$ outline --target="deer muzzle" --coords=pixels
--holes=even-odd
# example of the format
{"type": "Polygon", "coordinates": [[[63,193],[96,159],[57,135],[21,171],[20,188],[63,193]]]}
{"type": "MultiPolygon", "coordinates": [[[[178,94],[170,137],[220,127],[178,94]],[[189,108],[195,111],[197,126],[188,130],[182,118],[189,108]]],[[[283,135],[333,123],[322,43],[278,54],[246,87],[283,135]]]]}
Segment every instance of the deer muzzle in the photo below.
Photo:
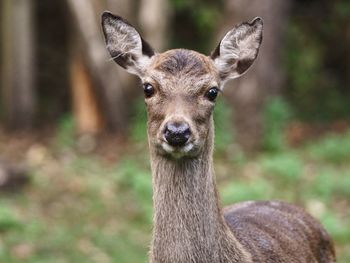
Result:
{"type": "Polygon", "coordinates": [[[175,147],[183,147],[189,140],[191,136],[191,130],[189,124],[186,122],[168,122],[165,126],[164,133],[164,137],[166,141],[170,146],[175,147]]]}

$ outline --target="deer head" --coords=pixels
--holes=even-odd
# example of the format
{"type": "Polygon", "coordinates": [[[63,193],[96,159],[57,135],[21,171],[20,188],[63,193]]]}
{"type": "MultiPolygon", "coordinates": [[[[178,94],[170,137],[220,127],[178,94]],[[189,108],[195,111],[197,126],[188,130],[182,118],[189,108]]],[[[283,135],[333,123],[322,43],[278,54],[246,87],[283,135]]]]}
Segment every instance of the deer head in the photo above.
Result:
{"type": "Polygon", "coordinates": [[[213,124],[212,115],[216,98],[223,88],[224,84],[227,80],[236,78],[244,74],[253,63],[257,56],[262,39],[263,22],[259,17],[248,23],[243,23],[235,27],[225,35],[211,55],[207,56],[191,50],[179,49],[170,50],[163,53],[155,53],[151,47],[140,35],[135,28],[121,17],[105,12],[102,17],[102,24],[108,50],[114,61],[131,73],[136,75],[141,79],[148,113],[148,133],[150,146],[157,154],[164,155],[174,158],[188,158],[198,156],[208,144],[209,139],[213,133],[213,124]]]}

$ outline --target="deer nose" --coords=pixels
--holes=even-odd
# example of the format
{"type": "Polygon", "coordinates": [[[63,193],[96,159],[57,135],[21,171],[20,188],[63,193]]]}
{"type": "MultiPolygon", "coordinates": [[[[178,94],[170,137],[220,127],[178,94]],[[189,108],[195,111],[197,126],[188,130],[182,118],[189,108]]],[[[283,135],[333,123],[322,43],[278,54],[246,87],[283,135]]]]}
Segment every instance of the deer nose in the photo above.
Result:
{"type": "Polygon", "coordinates": [[[184,122],[179,123],[177,122],[168,122],[165,127],[164,134],[164,136],[166,140],[169,144],[170,145],[174,147],[179,147],[184,146],[189,139],[191,135],[191,131],[189,126],[188,123],[184,122]]]}

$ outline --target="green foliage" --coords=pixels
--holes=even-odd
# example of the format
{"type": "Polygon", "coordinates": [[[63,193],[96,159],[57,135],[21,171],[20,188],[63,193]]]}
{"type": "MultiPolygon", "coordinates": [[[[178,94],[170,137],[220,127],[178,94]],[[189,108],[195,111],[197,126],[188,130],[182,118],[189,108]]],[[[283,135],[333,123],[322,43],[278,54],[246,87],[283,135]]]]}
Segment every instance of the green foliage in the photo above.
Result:
{"type": "Polygon", "coordinates": [[[143,221],[147,220],[149,224],[152,222],[152,211],[153,213],[152,204],[152,182],[151,178],[150,170],[146,170],[140,166],[137,162],[131,159],[127,159],[122,162],[119,166],[119,172],[118,170],[119,178],[119,185],[120,189],[127,189],[127,191],[132,193],[134,205],[139,212],[139,216],[141,216],[143,221]]]}
{"type": "Polygon", "coordinates": [[[272,188],[268,181],[264,180],[256,179],[258,180],[248,182],[244,181],[234,181],[229,183],[222,188],[221,192],[221,196],[224,203],[228,204],[232,204],[238,202],[249,200],[263,200],[271,198],[272,188]]]}
{"type": "Polygon", "coordinates": [[[193,14],[195,14],[196,24],[200,32],[204,33],[203,34],[207,33],[211,31],[212,32],[216,29],[217,23],[220,19],[220,13],[217,8],[216,8],[212,6],[199,6],[199,7],[195,9],[197,11],[193,14]]]}
{"type": "Polygon", "coordinates": [[[175,9],[176,10],[182,10],[187,9],[193,7],[195,1],[183,0],[171,0],[171,3],[175,9]]]}
{"type": "Polygon", "coordinates": [[[10,207],[2,202],[0,202],[0,233],[3,232],[9,231],[13,229],[20,229],[22,225],[18,218],[14,212],[10,207]]]}
{"type": "Polygon", "coordinates": [[[294,15],[287,30],[287,44],[284,52],[286,71],[288,79],[288,87],[287,92],[288,100],[295,110],[299,118],[310,120],[325,121],[342,118],[347,118],[350,113],[350,105],[348,101],[350,94],[349,90],[344,88],[348,85],[349,80],[347,72],[349,71],[349,65],[347,56],[344,56],[348,49],[349,38],[345,37],[342,29],[348,26],[350,21],[346,15],[349,11],[349,3],[345,0],[340,0],[333,3],[325,2],[322,6],[316,1],[303,2],[297,5],[295,11],[296,13],[303,13],[303,15],[294,15]],[[324,12],[328,13],[327,17],[323,17],[324,12]]]}
{"type": "Polygon", "coordinates": [[[175,12],[179,13],[191,11],[189,15],[193,20],[194,25],[200,32],[205,33],[213,32],[216,28],[219,19],[221,15],[219,10],[222,4],[220,1],[212,2],[214,1],[204,1],[200,3],[195,0],[172,0],[171,2],[174,8],[175,12]]]}
{"type": "Polygon", "coordinates": [[[59,149],[70,148],[74,146],[75,142],[75,128],[74,119],[72,115],[70,114],[65,114],[61,119],[58,126],[57,134],[55,143],[56,145],[59,149]]]}
{"type": "Polygon", "coordinates": [[[285,100],[280,97],[273,97],[268,100],[265,107],[264,116],[264,126],[265,124],[264,134],[263,145],[266,150],[276,152],[285,149],[286,147],[285,130],[287,122],[290,120],[291,115],[291,111],[289,106],[285,100]]]}
{"type": "Polygon", "coordinates": [[[261,164],[262,170],[266,178],[270,178],[270,181],[279,189],[291,189],[291,191],[287,191],[285,192],[281,191],[278,195],[278,199],[287,199],[295,202],[299,199],[296,192],[299,187],[300,180],[303,174],[304,165],[302,161],[296,153],[291,152],[287,152],[283,153],[265,156],[260,160],[261,164]]]}
{"type": "Polygon", "coordinates": [[[350,15],[350,5],[349,1],[345,0],[341,0],[339,1],[335,1],[334,7],[335,11],[335,15],[336,13],[340,18],[344,19],[348,19],[350,15]]]}
{"type": "Polygon", "coordinates": [[[135,102],[134,107],[134,115],[131,121],[130,129],[131,131],[131,137],[134,141],[139,143],[143,143],[147,142],[148,137],[147,136],[147,113],[143,97],[141,97],[135,102]]]}
{"type": "Polygon", "coordinates": [[[350,172],[348,171],[345,172],[339,169],[335,169],[332,167],[327,167],[318,173],[315,177],[313,182],[313,186],[310,192],[314,197],[320,198],[325,202],[329,202],[334,199],[343,198],[350,198],[350,172]]]}
{"type": "MultiPolygon", "coordinates": [[[[325,213],[324,217],[323,215],[322,221],[325,226],[332,235],[333,238],[339,242],[338,244],[345,244],[345,245],[349,243],[350,230],[349,225],[350,221],[343,220],[335,215],[334,213],[329,211],[328,213],[325,213]]],[[[339,262],[348,262],[346,261],[341,261],[341,258],[339,262]]]]}
{"type": "Polygon", "coordinates": [[[210,52],[214,47],[212,42],[215,32],[219,25],[223,7],[223,1],[212,1],[208,0],[204,1],[190,0],[172,0],[171,4],[173,8],[173,18],[172,29],[173,35],[170,43],[169,43],[172,48],[186,48],[195,50],[206,53],[210,52]]]}
{"type": "Polygon", "coordinates": [[[150,211],[152,204],[150,182],[151,178],[146,164],[143,169],[144,158],[129,158],[133,161],[126,161],[116,168],[91,157],[78,157],[74,154],[67,153],[68,149],[63,153],[66,161],[62,162],[61,156],[57,159],[52,156],[46,158],[43,164],[33,171],[35,179],[27,191],[14,200],[12,196],[2,197],[0,208],[0,231],[1,235],[0,250],[0,262],[36,262],[119,262],[123,263],[132,262],[147,262],[147,247],[149,240],[149,227],[152,213],[145,208],[143,204],[147,204],[150,211]],[[142,176],[147,176],[149,183],[142,176]]]}
{"type": "Polygon", "coordinates": [[[308,151],[313,159],[327,161],[335,163],[342,163],[346,162],[350,160],[350,131],[348,133],[342,136],[336,135],[330,136],[316,143],[310,144],[308,147],[308,151]]]}
{"type": "Polygon", "coordinates": [[[221,153],[225,152],[227,149],[228,145],[232,145],[234,138],[234,133],[232,125],[232,120],[233,120],[231,108],[224,100],[220,99],[217,103],[215,107],[214,113],[215,133],[215,148],[216,152],[221,153]]]}
{"type": "Polygon", "coordinates": [[[303,163],[296,153],[283,153],[266,157],[262,159],[262,167],[265,172],[268,176],[273,176],[275,180],[277,177],[281,182],[285,182],[285,186],[291,183],[294,183],[299,180],[302,175],[303,171],[303,163]]]}
{"type": "Polygon", "coordinates": [[[321,198],[324,200],[331,200],[332,196],[336,189],[336,182],[334,179],[336,178],[336,174],[331,170],[330,169],[326,169],[326,170],[320,172],[320,174],[316,176],[315,180],[314,180],[312,189],[311,193],[316,197],[321,198]]]}

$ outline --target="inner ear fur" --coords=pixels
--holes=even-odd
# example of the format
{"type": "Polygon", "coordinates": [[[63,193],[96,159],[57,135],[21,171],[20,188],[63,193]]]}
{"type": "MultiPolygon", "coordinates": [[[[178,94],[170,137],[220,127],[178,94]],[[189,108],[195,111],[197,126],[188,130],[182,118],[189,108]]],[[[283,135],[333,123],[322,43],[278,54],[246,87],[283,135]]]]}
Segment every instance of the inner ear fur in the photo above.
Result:
{"type": "Polygon", "coordinates": [[[246,22],[236,26],[225,35],[211,55],[218,70],[221,78],[223,80],[239,77],[248,70],[255,60],[258,54],[262,39],[263,23],[262,19],[258,17],[250,22],[246,22]]]}
{"type": "Polygon", "coordinates": [[[114,61],[131,73],[139,75],[142,75],[143,68],[147,67],[147,62],[155,53],[151,46],[145,41],[131,24],[123,18],[106,11],[102,15],[102,26],[107,48],[114,61]]]}

